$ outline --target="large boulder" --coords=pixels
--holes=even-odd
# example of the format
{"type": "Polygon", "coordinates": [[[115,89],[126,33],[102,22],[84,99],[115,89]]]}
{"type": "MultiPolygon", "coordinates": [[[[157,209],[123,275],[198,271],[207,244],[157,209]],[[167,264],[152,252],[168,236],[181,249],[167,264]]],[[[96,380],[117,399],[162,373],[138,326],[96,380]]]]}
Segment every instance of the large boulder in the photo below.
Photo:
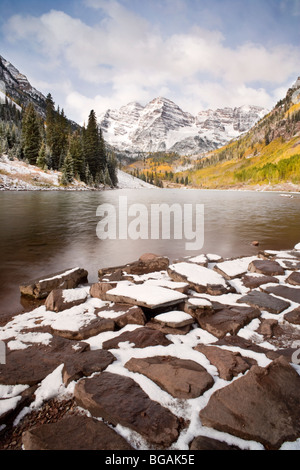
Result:
{"type": "Polygon", "coordinates": [[[122,437],[109,427],[102,422],[92,418],[82,415],[76,416],[69,416],[56,423],[40,425],[33,428],[25,432],[22,437],[23,446],[26,451],[40,450],[44,451],[89,450],[98,450],[124,451],[133,450],[131,446],[122,437]]]}
{"type": "Polygon", "coordinates": [[[117,359],[108,351],[102,350],[95,350],[91,351],[89,350],[78,355],[65,359],[62,375],[65,386],[68,386],[71,381],[76,381],[83,377],[86,377],[98,372],[102,372],[104,370],[112,363],[117,359]]]}
{"type": "Polygon", "coordinates": [[[190,360],[185,360],[174,357],[161,357],[157,356],[148,358],[133,358],[124,365],[128,370],[142,374],[146,376],[164,390],[171,394],[174,398],[189,399],[199,397],[215,384],[211,375],[199,364],[190,360]]]}
{"type": "Polygon", "coordinates": [[[277,261],[273,260],[262,260],[258,259],[260,260],[255,260],[250,263],[248,269],[250,272],[257,273],[269,276],[285,275],[285,271],[284,269],[277,261]]]}
{"type": "Polygon", "coordinates": [[[281,357],[265,368],[254,366],[246,375],[214,393],[211,397],[207,405],[200,413],[201,422],[205,426],[212,427],[220,431],[230,433],[243,439],[259,441],[268,449],[279,449],[285,441],[294,441],[300,437],[300,377],[293,367],[281,357]]]}
{"type": "Polygon", "coordinates": [[[45,278],[34,280],[20,286],[21,295],[29,297],[36,299],[42,299],[47,297],[53,290],[58,289],[73,289],[77,287],[81,284],[85,284],[87,282],[88,272],[81,268],[74,268],[68,270],[49,275],[45,278]]]}
{"type": "Polygon", "coordinates": [[[87,379],[80,380],[75,387],[75,397],[76,401],[79,406],[88,410],[93,417],[98,417],[102,418],[109,423],[115,426],[119,424],[135,431],[143,436],[151,443],[164,447],[169,447],[178,437],[180,423],[176,416],[158,403],[151,400],[135,381],[130,378],[107,372],[101,374],[87,379]]]}

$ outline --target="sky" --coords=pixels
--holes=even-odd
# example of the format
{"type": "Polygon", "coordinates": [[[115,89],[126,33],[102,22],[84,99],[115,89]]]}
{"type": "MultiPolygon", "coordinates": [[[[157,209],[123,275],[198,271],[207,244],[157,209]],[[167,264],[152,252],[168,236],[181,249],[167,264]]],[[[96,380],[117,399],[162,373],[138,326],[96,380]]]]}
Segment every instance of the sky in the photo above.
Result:
{"type": "Polygon", "coordinates": [[[81,124],[86,122],[91,108],[99,115],[109,109],[117,109],[135,100],[144,106],[159,95],[172,100],[184,110],[195,115],[202,110],[247,105],[256,105],[271,109],[300,75],[300,0],[58,0],[0,0],[0,54],[26,75],[33,86],[46,95],[50,92],[56,104],[63,108],[68,117],[81,124]]]}

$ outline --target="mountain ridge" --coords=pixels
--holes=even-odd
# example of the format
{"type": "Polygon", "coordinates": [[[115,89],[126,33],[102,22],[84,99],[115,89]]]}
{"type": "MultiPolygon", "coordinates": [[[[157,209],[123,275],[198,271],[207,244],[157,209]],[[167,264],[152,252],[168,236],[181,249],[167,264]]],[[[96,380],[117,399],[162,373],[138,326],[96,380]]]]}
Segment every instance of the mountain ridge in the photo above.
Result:
{"type": "Polygon", "coordinates": [[[207,152],[218,148],[247,131],[269,111],[261,107],[250,105],[244,105],[240,107],[232,108],[227,107],[214,110],[201,111],[195,116],[188,112],[183,111],[177,104],[167,98],[159,96],[144,106],[137,102],[132,102],[116,110],[109,109],[98,116],[105,140],[119,151],[134,154],[165,151],[170,152],[175,152],[181,155],[189,155],[207,152]]]}

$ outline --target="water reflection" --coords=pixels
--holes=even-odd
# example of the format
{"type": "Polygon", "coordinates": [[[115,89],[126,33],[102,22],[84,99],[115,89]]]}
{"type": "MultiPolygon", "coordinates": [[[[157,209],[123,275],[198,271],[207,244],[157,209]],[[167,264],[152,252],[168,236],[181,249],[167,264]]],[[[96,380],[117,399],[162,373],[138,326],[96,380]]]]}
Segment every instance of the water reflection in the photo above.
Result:
{"type": "Polygon", "coordinates": [[[203,204],[205,209],[205,233],[203,253],[216,253],[226,257],[255,254],[258,249],[250,245],[253,240],[257,240],[261,243],[259,249],[290,249],[300,241],[300,196],[295,195],[293,199],[282,197],[277,193],[236,192],[179,190],[131,190],[121,191],[71,193],[57,192],[1,192],[0,197],[0,246],[1,268],[0,272],[1,294],[0,314],[13,313],[21,309],[18,286],[23,282],[55,272],[77,266],[83,267],[89,271],[89,282],[96,282],[98,268],[122,264],[136,260],[142,253],[151,252],[167,256],[172,260],[185,256],[199,254],[185,250],[186,240],[98,240],[96,229],[99,219],[96,215],[97,207],[104,202],[118,206],[119,197],[126,195],[128,199],[128,205],[136,203],[145,204],[150,210],[150,204],[203,204]]]}

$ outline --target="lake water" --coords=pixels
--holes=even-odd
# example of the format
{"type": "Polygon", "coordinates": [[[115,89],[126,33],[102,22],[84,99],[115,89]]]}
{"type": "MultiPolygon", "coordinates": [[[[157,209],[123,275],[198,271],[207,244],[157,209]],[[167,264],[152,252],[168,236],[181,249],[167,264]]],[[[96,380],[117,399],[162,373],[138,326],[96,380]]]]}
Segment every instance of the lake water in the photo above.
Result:
{"type": "MultiPolygon", "coordinates": [[[[97,282],[97,273],[99,268],[119,265],[134,261],[144,253],[153,253],[168,256],[171,261],[181,257],[205,253],[214,253],[226,257],[256,254],[261,249],[292,249],[300,240],[300,195],[295,194],[292,198],[282,197],[279,193],[227,191],[151,189],[147,190],[121,190],[102,192],[0,192],[0,257],[1,261],[0,280],[1,291],[0,302],[0,315],[16,313],[22,310],[18,286],[33,279],[46,277],[50,274],[77,266],[89,271],[89,282],[97,282]],[[204,205],[204,244],[202,250],[186,251],[186,239],[156,240],[102,240],[97,237],[96,228],[101,219],[96,213],[99,205],[109,204],[118,209],[120,198],[126,195],[128,199],[128,207],[137,203],[142,204],[151,211],[152,205],[164,203],[197,206],[195,204],[204,205]],[[250,244],[255,240],[261,242],[258,249],[250,244]]],[[[129,222],[135,219],[129,217],[129,222]]]]}

